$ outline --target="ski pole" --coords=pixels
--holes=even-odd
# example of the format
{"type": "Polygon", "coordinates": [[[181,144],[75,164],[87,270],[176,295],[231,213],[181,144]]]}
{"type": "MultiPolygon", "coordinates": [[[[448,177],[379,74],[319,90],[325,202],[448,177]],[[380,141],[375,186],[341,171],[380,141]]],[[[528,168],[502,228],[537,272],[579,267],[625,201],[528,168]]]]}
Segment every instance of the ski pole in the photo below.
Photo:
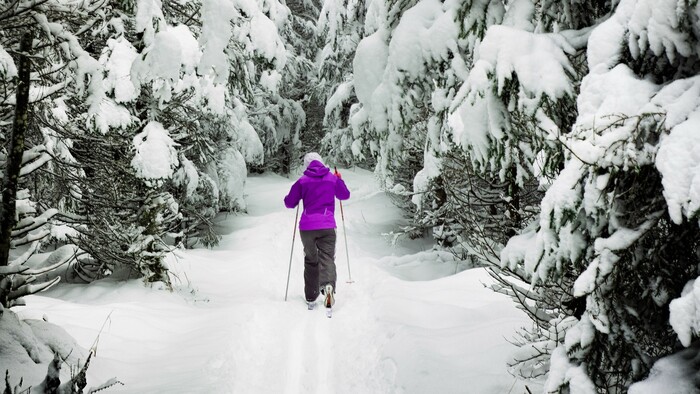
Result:
{"type": "Polygon", "coordinates": [[[347,239],[344,217],[342,201],[340,201],[341,219],[342,219],[343,231],[344,239],[345,243],[346,255],[348,270],[349,279],[346,283],[351,283],[355,282],[352,279],[350,270],[349,255],[347,239]]]}
{"type": "MultiPolygon", "coordinates": [[[[347,262],[349,279],[346,283],[351,283],[355,282],[352,279],[350,270],[349,255],[347,239],[345,224],[343,206],[342,201],[339,201],[340,207],[342,224],[343,228],[343,232],[345,244],[346,254],[346,258],[347,262]]],[[[337,175],[338,173],[336,166],[335,168],[334,166],[334,170],[337,175]]]]}
{"type": "Polygon", "coordinates": [[[294,246],[297,224],[297,223],[299,215],[299,205],[297,205],[295,221],[294,222],[294,228],[291,248],[289,265],[287,281],[286,285],[285,296],[284,300],[286,303],[287,300],[289,284],[291,272],[292,259],[293,255],[294,246]]]}

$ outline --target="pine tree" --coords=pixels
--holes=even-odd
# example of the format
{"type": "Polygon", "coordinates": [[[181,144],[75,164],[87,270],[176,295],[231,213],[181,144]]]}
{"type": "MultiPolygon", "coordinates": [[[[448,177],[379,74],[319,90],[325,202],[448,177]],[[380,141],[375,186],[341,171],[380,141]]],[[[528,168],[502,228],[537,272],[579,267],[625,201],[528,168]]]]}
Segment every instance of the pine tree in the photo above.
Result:
{"type": "Polygon", "coordinates": [[[2,306],[7,307],[22,303],[21,297],[45,289],[59,281],[55,276],[42,283],[34,283],[36,275],[50,272],[74,259],[76,250],[73,245],[64,245],[47,254],[31,268],[25,264],[35,253],[46,251],[48,245],[71,219],[68,211],[55,201],[43,198],[47,195],[45,190],[52,187],[42,174],[52,158],[52,150],[38,117],[51,97],[67,87],[66,81],[56,76],[76,65],[64,60],[55,65],[48,59],[59,59],[71,53],[79,56],[80,48],[72,41],[75,37],[71,32],[71,28],[82,27],[83,20],[72,13],[82,7],[90,11],[95,4],[85,3],[66,8],[54,8],[46,4],[32,4],[25,8],[3,7],[4,11],[0,17],[3,27],[0,31],[0,89],[3,93],[0,105],[0,117],[5,120],[16,114],[21,117],[21,133],[3,126],[3,141],[16,140],[11,151],[3,151],[3,167],[6,172],[5,180],[14,183],[4,187],[4,192],[11,193],[4,196],[6,221],[3,225],[4,265],[9,266],[0,279],[2,290],[2,306]],[[48,24],[48,18],[62,18],[63,23],[48,24]],[[22,44],[24,33],[32,31],[31,37],[22,44]],[[17,61],[8,55],[8,50],[19,55],[17,61]],[[21,72],[22,82],[17,81],[18,68],[21,72]],[[21,100],[19,92],[24,92],[21,100]]]}
{"type": "Polygon", "coordinates": [[[694,84],[698,53],[688,49],[695,46],[693,6],[677,8],[676,1],[658,3],[622,1],[616,8],[613,15],[594,29],[587,38],[587,67],[577,99],[578,115],[569,132],[557,138],[564,148],[562,169],[556,174],[542,201],[540,217],[531,230],[511,239],[501,255],[504,265],[529,272],[535,293],[527,296],[541,303],[531,311],[536,318],[538,335],[528,338],[520,356],[531,371],[536,363],[551,363],[545,389],[552,392],[626,392],[630,384],[645,377],[656,359],[673,352],[678,340],[669,321],[669,306],[673,298],[678,297],[686,283],[697,276],[697,256],[698,234],[692,211],[678,209],[672,193],[678,186],[673,177],[688,177],[683,155],[671,158],[664,153],[683,135],[683,129],[691,124],[696,105],[677,107],[694,84]],[[655,23],[665,23],[675,26],[669,30],[650,28],[655,23]]]}

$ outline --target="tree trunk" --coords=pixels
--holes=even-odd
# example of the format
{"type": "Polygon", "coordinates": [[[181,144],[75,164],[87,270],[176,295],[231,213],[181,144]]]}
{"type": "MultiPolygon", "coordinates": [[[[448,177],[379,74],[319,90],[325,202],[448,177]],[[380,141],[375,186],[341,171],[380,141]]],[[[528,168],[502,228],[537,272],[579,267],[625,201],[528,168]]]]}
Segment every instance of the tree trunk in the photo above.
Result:
{"type": "Polygon", "coordinates": [[[507,195],[510,199],[507,205],[507,209],[510,221],[506,230],[506,236],[509,238],[515,236],[521,228],[522,216],[520,210],[520,197],[521,189],[517,181],[517,167],[513,163],[509,169],[510,175],[508,180],[507,195]]]}
{"type": "Polygon", "coordinates": [[[16,99],[16,107],[12,132],[10,138],[6,166],[2,183],[2,202],[0,206],[0,267],[8,265],[11,236],[11,231],[16,223],[15,214],[16,209],[15,205],[20,171],[24,149],[25,135],[28,128],[29,118],[29,98],[30,70],[31,63],[28,54],[31,49],[33,36],[30,32],[26,32],[21,39],[20,50],[16,99]]]}

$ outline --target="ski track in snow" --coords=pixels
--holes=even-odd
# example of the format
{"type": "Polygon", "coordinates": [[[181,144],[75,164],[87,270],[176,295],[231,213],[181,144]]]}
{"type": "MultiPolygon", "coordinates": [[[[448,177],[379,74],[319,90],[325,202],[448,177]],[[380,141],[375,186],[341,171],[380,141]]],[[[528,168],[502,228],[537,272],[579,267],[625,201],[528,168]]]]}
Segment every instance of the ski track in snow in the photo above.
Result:
{"type": "Polygon", "coordinates": [[[321,327],[320,332],[318,329],[319,324],[316,318],[316,330],[314,330],[315,345],[319,353],[317,358],[319,367],[319,382],[316,392],[319,393],[325,393],[332,392],[333,388],[330,382],[334,372],[333,354],[334,350],[330,336],[331,331],[326,327],[321,327]]]}
{"type": "Polygon", "coordinates": [[[288,342],[290,345],[286,370],[288,375],[286,384],[285,385],[285,394],[295,394],[299,393],[299,386],[303,380],[304,366],[307,365],[307,360],[304,360],[304,355],[302,345],[305,344],[307,336],[305,334],[308,330],[309,318],[303,318],[300,323],[297,323],[295,328],[293,329],[288,342]]]}
{"type": "Polygon", "coordinates": [[[325,324],[320,321],[321,317],[318,310],[307,311],[306,316],[296,323],[289,337],[289,348],[286,368],[287,378],[284,388],[284,394],[323,393],[335,392],[330,384],[330,380],[333,368],[332,359],[332,346],[329,333],[330,327],[319,327],[325,324]]]}

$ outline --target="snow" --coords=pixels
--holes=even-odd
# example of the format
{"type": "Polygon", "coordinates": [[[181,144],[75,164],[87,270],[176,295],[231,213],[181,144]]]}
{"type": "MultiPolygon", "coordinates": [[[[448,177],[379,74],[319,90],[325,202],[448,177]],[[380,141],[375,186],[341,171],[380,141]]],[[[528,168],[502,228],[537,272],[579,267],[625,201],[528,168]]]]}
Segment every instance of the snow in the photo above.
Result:
{"type": "Polygon", "coordinates": [[[246,113],[247,109],[245,105],[237,99],[234,99],[235,105],[230,118],[232,127],[229,132],[238,149],[244,157],[246,163],[255,164],[262,164],[264,160],[264,148],[259,135],[249,121],[246,113]]]}
{"type": "Polygon", "coordinates": [[[95,114],[93,121],[95,126],[102,134],[106,134],[112,128],[125,128],[133,123],[134,119],[127,108],[110,99],[106,98],[99,103],[99,109],[95,114]]]}
{"type": "Polygon", "coordinates": [[[514,0],[508,4],[507,10],[503,18],[503,25],[530,32],[534,32],[535,28],[533,24],[534,16],[536,12],[534,3],[529,0],[514,0]]]}
{"type": "MultiPolygon", "coordinates": [[[[249,177],[245,185],[247,213],[219,217],[217,224],[223,237],[218,248],[178,251],[166,262],[175,276],[173,293],[158,284],[146,288],[140,280],[119,282],[114,279],[99,280],[89,285],[64,283],[44,293],[26,297],[28,307],[14,308],[22,319],[47,317],[51,322],[64,328],[85,350],[97,342],[97,352],[88,371],[88,387],[96,387],[115,377],[124,384],[110,388],[109,393],[306,393],[310,392],[361,393],[523,393],[526,383],[532,392],[541,391],[541,383],[520,381],[509,374],[506,365],[516,348],[506,341],[529,320],[509,299],[484,287],[493,281],[483,269],[464,270],[449,254],[430,250],[430,241],[398,240],[393,247],[383,235],[406,223],[400,211],[379,188],[372,173],[357,169],[340,169],[353,195],[343,204],[348,243],[347,250],[339,235],[336,261],[339,274],[337,300],[331,320],[321,310],[307,311],[303,298],[303,253],[297,236],[292,260],[288,302],[283,301],[289,262],[295,212],[285,209],[281,201],[294,180],[270,174],[249,177]],[[355,283],[347,284],[349,268],[355,283]]],[[[0,364],[15,363],[1,354],[0,364]]]]}
{"type": "Polygon", "coordinates": [[[383,30],[379,30],[371,35],[362,39],[358,44],[353,61],[354,89],[358,99],[364,106],[371,106],[373,93],[381,83],[383,73],[387,63],[388,53],[388,45],[386,41],[389,32],[383,30]]]}
{"type": "MultiPolygon", "coordinates": [[[[657,219],[654,215],[650,215],[650,220],[641,225],[639,229],[617,228],[613,234],[606,238],[599,238],[595,239],[594,244],[595,257],[591,262],[588,267],[576,280],[573,287],[575,297],[580,297],[592,293],[595,288],[602,285],[603,282],[613,269],[614,265],[621,258],[612,251],[624,250],[628,248],[647,232],[651,226],[657,219]]],[[[575,251],[578,248],[570,248],[575,251]]],[[[573,257],[571,261],[577,261],[573,257]]]]}
{"type": "MultiPolygon", "coordinates": [[[[421,0],[401,14],[398,24],[392,31],[383,26],[384,22],[373,20],[384,14],[384,6],[374,2],[368,6],[366,25],[377,27],[374,32],[360,41],[357,47],[353,61],[353,74],[355,91],[362,108],[354,114],[350,120],[354,133],[363,120],[369,120],[372,128],[381,134],[387,132],[386,144],[382,149],[386,152],[396,153],[400,150],[404,136],[398,130],[390,129],[390,125],[412,122],[420,115],[415,113],[412,102],[421,89],[421,83],[431,83],[422,80],[427,72],[432,72],[436,64],[453,62],[456,68],[463,69],[464,60],[460,58],[458,44],[460,31],[456,21],[458,4],[454,2],[444,4],[436,0],[421,0]],[[405,94],[405,87],[415,83],[410,94],[405,94]]],[[[440,105],[446,99],[435,101],[440,105]]]]}
{"type": "MultiPolygon", "coordinates": [[[[46,375],[48,364],[53,358],[53,352],[57,351],[67,358],[67,362],[77,366],[79,360],[85,361],[85,353],[64,329],[43,321],[41,316],[31,319],[20,320],[14,313],[1,313],[0,318],[0,330],[3,334],[0,338],[0,368],[4,374],[9,367],[9,381],[13,386],[18,384],[22,376],[24,380],[23,388],[41,383],[46,375]],[[47,368],[36,368],[35,364],[42,364],[47,368]]],[[[61,375],[62,380],[70,379],[69,368],[62,368],[61,375]]]]}
{"type": "Polygon", "coordinates": [[[179,163],[175,147],[176,143],[173,141],[168,132],[161,123],[155,121],[151,121],[144,127],[143,131],[135,136],[133,142],[136,151],[131,163],[138,177],[148,179],[153,179],[170,178],[179,163]]]}
{"type": "Polygon", "coordinates": [[[433,62],[447,59],[450,52],[457,53],[457,41],[459,33],[459,28],[455,22],[455,14],[443,11],[443,4],[438,0],[422,0],[401,15],[400,22],[393,32],[389,47],[389,53],[390,63],[410,80],[416,80],[426,73],[426,67],[433,62]]]}
{"type": "Polygon", "coordinates": [[[345,82],[340,84],[339,84],[335,91],[327,101],[324,111],[327,118],[330,115],[334,109],[340,106],[344,103],[351,97],[353,90],[353,82],[345,82]]]}
{"type": "Polygon", "coordinates": [[[201,12],[202,22],[202,30],[199,39],[200,45],[204,48],[199,67],[199,73],[206,75],[210,73],[214,76],[214,84],[221,84],[227,81],[229,73],[228,62],[224,49],[227,45],[232,34],[230,21],[237,13],[232,3],[227,0],[206,0],[202,2],[201,12]]]}
{"type": "Polygon", "coordinates": [[[197,80],[194,76],[196,66],[201,56],[198,43],[187,26],[183,25],[176,26],[166,26],[156,33],[151,43],[144,51],[144,55],[137,57],[131,69],[133,82],[142,83],[153,82],[153,95],[158,98],[161,104],[171,99],[173,91],[177,92],[193,87],[198,87],[197,80]]]}
{"type": "Polygon", "coordinates": [[[261,73],[260,82],[261,87],[262,87],[270,92],[275,93],[277,92],[280,83],[282,79],[282,75],[278,72],[274,70],[270,71],[271,70],[266,70],[261,73]]]}
{"type": "Polygon", "coordinates": [[[530,109],[532,113],[544,94],[554,100],[561,98],[566,95],[573,96],[573,82],[569,75],[574,71],[566,55],[576,51],[561,36],[554,34],[535,34],[502,25],[495,25],[490,27],[478,48],[478,52],[470,75],[462,89],[468,90],[470,100],[492,88],[489,75],[494,75],[497,82],[497,91],[500,96],[506,81],[516,76],[520,85],[519,95],[523,102],[532,104],[530,109]]]}
{"type": "Polygon", "coordinates": [[[658,57],[666,55],[672,63],[678,54],[687,57],[692,55],[696,50],[692,45],[688,32],[682,28],[686,23],[679,20],[687,11],[682,12],[679,8],[684,6],[674,1],[638,0],[622,0],[616,11],[627,19],[630,36],[629,40],[630,50],[633,55],[637,55],[649,49],[658,57]]]}
{"type": "Polygon", "coordinates": [[[185,195],[188,199],[193,196],[199,183],[199,174],[194,164],[184,156],[180,156],[180,166],[173,176],[173,181],[176,186],[185,186],[185,195]]]}
{"type": "Polygon", "coordinates": [[[604,64],[610,68],[618,62],[624,41],[628,42],[628,51],[636,58],[650,50],[657,57],[667,56],[672,63],[678,55],[686,57],[691,56],[697,50],[691,45],[692,40],[689,36],[688,20],[683,22],[680,18],[690,12],[679,7],[689,7],[674,1],[642,0],[623,0],[616,8],[613,16],[595,29],[590,38],[591,39],[588,50],[588,59],[591,70],[597,65],[604,64]]]}
{"type": "Polygon", "coordinates": [[[484,165],[489,161],[490,145],[492,140],[500,140],[505,136],[508,126],[505,115],[506,109],[502,102],[490,91],[484,93],[484,99],[473,102],[465,100],[448,114],[448,121],[454,142],[463,148],[471,148],[471,155],[472,161],[484,165]]]}
{"type": "Polygon", "coordinates": [[[662,137],[656,159],[656,165],[663,177],[662,182],[664,188],[663,193],[668,205],[668,210],[672,220],[678,224],[682,223],[683,217],[690,218],[696,217],[700,207],[700,135],[697,131],[700,124],[700,110],[692,113],[688,120],[675,127],[670,134],[662,137]]]}
{"type": "MultiPolygon", "coordinates": [[[[613,135],[606,127],[618,121],[617,114],[624,114],[630,116],[634,116],[642,112],[653,96],[658,90],[658,86],[647,80],[638,79],[626,65],[621,64],[610,70],[600,70],[592,72],[583,79],[581,86],[581,92],[577,99],[577,104],[580,114],[574,128],[587,131],[592,129],[603,130],[601,138],[589,138],[603,149],[611,147],[609,140],[616,140],[620,138],[613,135]]],[[[597,156],[589,154],[583,150],[576,150],[577,156],[585,154],[585,161],[589,163],[597,160],[597,156]]],[[[630,134],[633,125],[616,128],[630,134]]]]}
{"type": "Polygon", "coordinates": [[[413,182],[413,194],[412,201],[416,206],[419,211],[422,207],[422,203],[421,198],[423,193],[427,191],[431,180],[440,175],[441,160],[433,155],[429,152],[425,152],[423,161],[425,166],[415,175],[413,182]]]}
{"type": "Polygon", "coordinates": [[[670,313],[669,322],[682,344],[686,347],[690,345],[693,338],[700,328],[700,309],[697,307],[700,300],[700,282],[695,279],[688,282],[682,292],[681,297],[672,300],[669,306],[670,313]]]}
{"type": "Polygon", "coordinates": [[[0,46],[0,76],[3,80],[8,81],[17,76],[17,71],[16,67],[12,58],[2,46],[0,46]]]}
{"type": "Polygon", "coordinates": [[[162,4],[161,0],[137,0],[136,7],[136,18],[135,16],[136,30],[139,32],[144,32],[144,39],[147,44],[153,39],[153,35],[156,29],[154,27],[154,20],[158,23],[163,22],[165,18],[162,11],[162,4]]]}
{"type": "Polygon", "coordinates": [[[136,49],[123,36],[116,39],[109,39],[107,45],[111,51],[108,58],[103,54],[103,58],[99,59],[103,62],[108,75],[105,79],[105,86],[108,90],[113,88],[115,101],[119,103],[131,101],[138,97],[139,89],[131,80],[131,68],[138,55],[136,49]]]}
{"type": "Polygon", "coordinates": [[[549,393],[557,392],[559,387],[565,383],[569,384],[570,393],[583,394],[595,394],[596,390],[594,385],[590,380],[585,372],[583,366],[577,366],[571,363],[566,355],[566,351],[562,345],[553,351],[551,358],[551,364],[550,375],[547,381],[544,392],[549,393]]]}
{"type": "Polygon", "coordinates": [[[194,73],[202,55],[196,38],[195,38],[187,25],[181,24],[167,29],[168,33],[179,43],[180,59],[178,59],[181,64],[185,73],[188,74],[194,73]]]}
{"type": "MultiPolygon", "coordinates": [[[[526,252],[510,252],[506,250],[512,247],[523,247],[523,242],[508,243],[502,255],[506,256],[524,254],[525,269],[533,274],[533,280],[545,279],[553,268],[553,264],[558,260],[557,256],[544,260],[542,254],[554,253],[567,258],[575,258],[586,245],[582,238],[577,235],[578,231],[571,228],[569,223],[561,231],[569,233],[564,242],[558,245],[560,235],[555,233],[552,229],[556,229],[564,225],[564,220],[568,212],[576,212],[579,204],[580,185],[578,184],[584,170],[583,162],[573,159],[561,172],[556,180],[547,191],[541,202],[540,229],[537,233],[533,248],[530,244],[526,252]]],[[[517,236],[512,240],[519,240],[517,236]]]]}
{"type": "Polygon", "coordinates": [[[580,346],[580,348],[585,349],[589,348],[595,338],[595,328],[587,313],[584,313],[578,323],[573,325],[566,331],[565,342],[565,348],[567,352],[572,352],[576,345],[580,346]]]}
{"type": "Polygon", "coordinates": [[[629,389],[629,394],[654,394],[658,393],[671,394],[684,394],[697,393],[698,371],[697,365],[700,363],[700,353],[697,347],[693,347],[679,352],[671,356],[665,357],[657,361],[652,368],[649,377],[643,381],[631,385],[629,389]]]}
{"type": "Polygon", "coordinates": [[[68,123],[69,119],[67,112],[68,108],[66,104],[64,99],[59,97],[54,100],[53,101],[54,106],[51,110],[52,115],[56,120],[62,124],[68,123]]]}
{"type": "Polygon", "coordinates": [[[247,174],[247,170],[245,160],[242,154],[236,149],[232,147],[221,153],[221,159],[218,164],[219,193],[220,193],[221,208],[225,210],[245,209],[244,192],[244,187],[247,174]]]}
{"type": "Polygon", "coordinates": [[[67,241],[68,237],[72,237],[77,238],[79,235],[77,231],[73,227],[66,225],[55,225],[51,227],[50,232],[52,239],[59,241],[67,241]]]}
{"type": "Polygon", "coordinates": [[[607,69],[611,69],[618,64],[621,56],[620,52],[625,31],[624,27],[617,18],[612,17],[602,23],[592,31],[589,40],[589,44],[587,47],[587,59],[590,69],[593,70],[602,65],[607,69]]]}
{"type": "Polygon", "coordinates": [[[249,33],[252,46],[251,50],[255,50],[267,60],[274,63],[277,70],[283,69],[286,62],[286,50],[278,32],[277,27],[274,22],[267,17],[262,12],[258,11],[250,20],[250,31],[249,33]]]}

